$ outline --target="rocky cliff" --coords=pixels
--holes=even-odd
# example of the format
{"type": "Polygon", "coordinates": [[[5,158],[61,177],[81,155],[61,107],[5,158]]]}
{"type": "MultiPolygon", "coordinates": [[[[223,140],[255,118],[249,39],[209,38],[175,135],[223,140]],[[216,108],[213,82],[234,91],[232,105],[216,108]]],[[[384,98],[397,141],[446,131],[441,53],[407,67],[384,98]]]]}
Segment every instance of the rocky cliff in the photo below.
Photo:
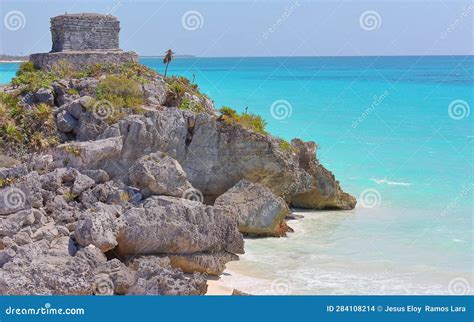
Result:
{"type": "Polygon", "coordinates": [[[290,144],[263,131],[258,116],[233,112],[228,109],[217,111],[208,97],[200,93],[197,86],[182,78],[166,78],[136,63],[120,65],[95,65],[83,71],[71,71],[64,61],[47,71],[38,70],[26,63],[10,85],[2,89],[0,111],[1,156],[0,162],[0,294],[204,294],[206,290],[206,274],[220,275],[228,262],[244,252],[244,236],[284,236],[288,229],[284,218],[290,212],[289,206],[317,209],[352,209],[356,200],[342,190],[332,174],[316,160],[316,144],[295,139],[290,144]]]}

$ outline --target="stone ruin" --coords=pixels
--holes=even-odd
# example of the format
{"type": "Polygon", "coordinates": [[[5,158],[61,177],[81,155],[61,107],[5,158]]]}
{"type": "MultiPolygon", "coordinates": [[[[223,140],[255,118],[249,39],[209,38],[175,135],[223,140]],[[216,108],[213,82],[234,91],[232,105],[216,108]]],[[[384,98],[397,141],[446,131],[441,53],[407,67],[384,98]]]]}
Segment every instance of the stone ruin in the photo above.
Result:
{"type": "Polygon", "coordinates": [[[119,47],[119,39],[120,23],[116,17],[109,15],[105,15],[90,13],[80,13],[76,14],[65,14],[51,18],[52,50],[48,53],[39,53],[30,55],[30,59],[36,67],[45,70],[50,70],[54,64],[60,61],[66,61],[76,70],[82,69],[88,65],[99,63],[106,63],[119,64],[127,62],[138,62],[138,55],[134,52],[123,52],[119,47]]]}

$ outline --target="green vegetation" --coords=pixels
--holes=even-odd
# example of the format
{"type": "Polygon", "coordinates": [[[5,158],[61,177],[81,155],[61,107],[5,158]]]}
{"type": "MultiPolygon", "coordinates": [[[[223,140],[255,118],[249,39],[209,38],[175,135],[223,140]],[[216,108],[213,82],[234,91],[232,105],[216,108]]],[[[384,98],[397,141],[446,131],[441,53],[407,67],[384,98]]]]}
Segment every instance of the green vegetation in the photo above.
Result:
{"type": "Polygon", "coordinates": [[[205,109],[202,105],[191,100],[186,98],[184,98],[178,108],[181,109],[185,110],[189,110],[196,113],[205,111],[205,109]]]}
{"type": "Polygon", "coordinates": [[[0,188],[1,188],[12,185],[14,183],[17,181],[17,178],[3,178],[5,179],[0,179],[0,188]]]}
{"type": "Polygon", "coordinates": [[[80,156],[81,152],[78,148],[71,146],[66,146],[62,149],[66,152],[72,155],[76,156],[80,156]]]}
{"type": "Polygon", "coordinates": [[[17,71],[16,76],[12,81],[12,84],[16,86],[21,86],[23,93],[30,91],[34,92],[42,88],[46,88],[51,87],[52,83],[59,78],[51,72],[47,72],[35,69],[35,68],[32,62],[28,61],[20,65],[20,69],[17,71]]]}
{"type": "Polygon", "coordinates": [[[64,196],[64,199],[68,202],[74,201],[78,196],[72,192],[68,191],[69,192],[64,193],[63,198],[64,196]]]}
{"type": "Polygon", "coordinates": [[[0,93],[0,149],[6,150],[19,153],[27,149],[38,150],[43,149],[58,143],[58,139],[56,135],[56,127],[51,107],[45,104],[39,104],[30,108],[25,108],[20,105],[18,93],[6,94],[8,93],[0,93]]]}
{"type": "Polygon", "coordinates": [[[139,108],[143,102],[143,98],[139,83],[136,81],[123,76],[119,76],[109,75],[99,83],[96,90],[97,99],[109,101],[112,105],[112,107],[116,112],[120,112],[124,108],[130,108],[136,113],[140,112],[139,108]]]}
{"type": "Polygon", "coordinates": [[[133,62],[125,63],[120,65],[108,64],[96,64],[89,66],[84,70],[76,71],[68,61],[60,61],[55,64],[49,72],[36,69],[32,62],[28,61],[21,64],[15,78],[11,81],[14,86],[21,86],[23,93],[30,91],[34,92],[41,88],[46,88],[50,87],[54,81],[61,79],[67,79],[89,77],[99,77],[103,75],[115,75],[133,80],[141,84],[147,83],[156,78],[158,74],[151,69],[138,63],[133,62]]]}
{"type": "Polygon", "coordinates": [[[237,123],[241,125],[241,126],[254,132],[259,133],[264,135],[268,134],[265,128],[267,124],[265,120],[260,116],[255,114],[249,113],[243,113],[239,115],[235,110],[229,107],[225,106],[219,110],[221,114],[221,118],[228,124],[237,123]]]}
{"type": "Polygon", "coordinates": [[[279,138],[279,143],[278,141],[279,147],[280,149],[287,152],[293,153],[297,153],[298,151],[298,149],[292,145],[291,144],[291,143],[283,139],[279,138]]]}

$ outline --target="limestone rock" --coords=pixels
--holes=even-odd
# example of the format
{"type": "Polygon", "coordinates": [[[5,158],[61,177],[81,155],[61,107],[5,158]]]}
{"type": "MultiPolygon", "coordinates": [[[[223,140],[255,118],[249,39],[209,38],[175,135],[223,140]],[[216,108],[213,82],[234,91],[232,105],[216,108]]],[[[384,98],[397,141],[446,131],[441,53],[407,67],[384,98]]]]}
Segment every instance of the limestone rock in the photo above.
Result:
{"type": "Polygon", "coordinates": [[[236,226],[236,222],[230,216],[223,214],[224,210],[205,205],[189,200],[163,196],[147,198],[141,206],[127,210],[123,215],[124,225],[117,237],[118,245],[117,249],[122,255],[171,254],[186,254],[200,252],[212,252],[225,251],[231,253],[243,253],[243,239],[236,226]]]}
{"type": "Polygon", "coordinates": [[[38,242],[19,247],[14,258],[4,264],[0,271],[0,294],[5,295],[89,295],[93,293],[93,270],[99,265],[106,262],[105,256],[97,249],[91,246],[78,251],[75,256],[70,256],[68,245],[64,244],[63,248],[51,249],[46,239],[38,242]]]}
{"type": "Polygon", "coordinates": [[[122,138],[117,137],[102,140],[82,142],[71,142],[60,145],[52,151],[53,156],[58,164],[62,164],[64,160],[68,160],[67,165],[72,167],[94,169],[100,168],[110,161],[117,159],[122,149],[122,138]]]}
{"type": "Polygon", "coordinates": [[[49,105],[54,105],[54,98],[52,89],[48,88],[41,88],[35,93],[34,94],[35,101],[38,103],[45,103],[49,105]]]}
{"type": "Polygon", "coordinates": [[[323,167],[316,159],[316,145],[312,142],[304,142],[298,139],[293,139],[292,144],[298,150],[300,167],[311,175],[314,188],[302,193],[292,195],[291,202],[294,207],[314,209],[353,209],[356,204],[356,199],[352,196],[342,191],[333,174],[323,167]]]}
{"type": "Polygon", "coordinates": [[[75,237],[78,244],[82,246],[94,245],[103,252],[113,249],[117,244],[116,237],[120,228],[121,223],[120,218],[121,214],[120,209],[114,206],[98,203],[95,208],[87,212],[84,217],[77,225],[75,229],[75,237]]]}
{"type": "Polygon", "coordinates": [[[69,112],[65,111],[62,111],[56,116],[57,120],[57,124],[58,130],[59,130],[65,133],[71,132],[78,124],[78,120],[72,116],[69,112]]]}
{"type": "Polygon", "coordinates": [[[191,184],[188,181],[185,173],[178,162],[164,153],[157,152],[141,158],[136,161],[129,170],[129,178],[131,183],[135,186],[139,188],[144,197],[147,197],[154,194],[159,195],[165,195],[169,196],[182,197],[188,189],[192,188],[191,184]]]}
{"type": "Polygon", "coordinates": [[[207,291],[207,283],[205,278],[198,273],[191,275],[187,275],[178,270],[171,267],[167,258],[160,258],[148,256],[134,259],[131,265],[137,270],[137,275],[138,279],[136,284],[129,290],[127,294],[132,295],[204,295],[207,291]]]}
{"type": "Polygon", "coordinates": [[[260,184],[253,183],[246,180],[240,180],[237,184],[222,195],[217,198],[214,205],[229,208],[229,213],[237,216],[239,231],[245,234],[256,236],[284,236],[287,230],[287,226],[285,220],[285,216],[290,213],[289,208],[286,203],[282,198],[275,195],[267,188],[260,184]]]}
{"type": "Polygon", "coordinates": [[[205,273],[211,275],[218,276],[222,274],[225,269],[225,264],[230,261],[234,261],[240,259],[237,255],[226,252],[222,252],[210,253],[197,253],[193,254],[173,255],[169,255],[170,262],[171,266],[176,267],[182,269],[186,273],[192,273],[196,272],[205,273]]]}

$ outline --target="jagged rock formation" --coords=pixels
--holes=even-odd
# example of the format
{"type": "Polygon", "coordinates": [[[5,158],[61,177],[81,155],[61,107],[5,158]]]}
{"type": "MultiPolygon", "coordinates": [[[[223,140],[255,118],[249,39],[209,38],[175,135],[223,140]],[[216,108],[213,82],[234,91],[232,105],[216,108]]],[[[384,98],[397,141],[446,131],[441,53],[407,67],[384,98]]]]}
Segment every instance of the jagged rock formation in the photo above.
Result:
{"type": "MultiPolygon", "coordinates": [[[[209,98],[198,92],[197,86],[179,78],[165,78],[137,64],[125,65],[97,67],[86,75],[74,73],[58,78],[55,73],[25,69],[24,74],[53,79],[50,86],[39,88],[30,83],[35,77],[20,78],[15,85],[3,88],[0,103],[0,130],[16,122],[23,131],[0,131],[2,155],[0,159],[0,294],[204,294],[207,290],[205,275],[221,275],[226,264],[244,252],[243,233],[252,236],[283,236],[290,230],[285,221],[290,206],[318,209],[352,209],[356,200],[342,190],[332,174],[316,160],[316,144],[296,139],[286,146],[278,139],[220,115],[209,98]],[[22,116],[13,120],[1,112],[11,107],[22,116]]],[[[66,40],[56,48],[71,47],[66,40]]]]}
{"type": "Polygon", "coordinates": [[[288,230],[286,223],[285,218],[290,212],[290,210],[284,199],[275,195],[267,188],[262,185],[245,180],[241,180],[233,187],[216,199],[215,206],[221,206],[229,209],[229,214],[237,219],[239,231],[250,236],[275,236],[277,237],[284,236],[288,230]]]}

